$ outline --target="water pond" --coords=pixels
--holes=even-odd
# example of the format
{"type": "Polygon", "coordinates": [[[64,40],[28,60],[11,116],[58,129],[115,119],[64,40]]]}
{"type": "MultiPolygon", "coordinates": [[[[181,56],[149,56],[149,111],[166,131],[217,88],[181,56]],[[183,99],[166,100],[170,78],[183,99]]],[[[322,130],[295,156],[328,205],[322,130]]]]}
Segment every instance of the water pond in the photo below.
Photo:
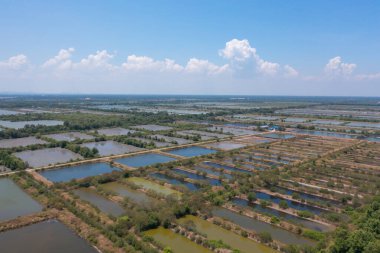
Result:
{"type": "Polygon", "coordinates": [[[176,159],[171,157],[159,154],[149,153],[150,154],[146,154],[117,159],[114,161],[128,166],[135,167],[142,167],[151,165],[159,163],[164,163],[176,160],[176,159]]]}
{"type": "Polygon", "coordinates": [[[149,196],[144,193],[140,191],[134,190],[120,183],[114,182],[110,182],[112,183],[107,183],[100,186],[105,190],[110,191],[122,197],[126,197],[137,203],[141,204],[145,204],[151,202],[152,200],[149,196]]]}
{"type": "Polygon", "coordinates": [[[252,173],[249,171],[237,168],[230,166],[220,164],[212,162],[207,161],[202,163],[205,164],[203,165],[209,166],[213,168],[227,170],[232,172],[243,173],[252,173]]]}
{"type": "Polygon", "coordinates": [[[53,120],[45,120],[27,121],[16,121],[14,122],[10,121],[6,121],[0,120],[0,126],[2,126],[8,128],[19,129],[23,128],[27,125],[32,125],[39,126],[37,125],[46,126],[52,126],[63,125],[64,122],[63,121],[53,120]]]}
{"type": "Polygon", "coordinates": [[[287,244],[309,245],[313,245],[316,243],[313,241],[296,234],[290,232],[284,229],[279,228],[270,224],[242,215],[224,208],[215,208],[212,212],[214,216],[220,217],[224,219],[228,220],[246,229],[254,231],[257,233],[265,232],[269,232],[272,236],[273,239],[281,242],[287,244]]]}
{"type": "Polygon", "coordinates": [[[173,128],[171,127],[158,125],[150,124],[152,125],[147,124],[149,125],[143,125],[133,126],[133,128],[141,129],[151,131],[163,131],[170,130],[173,128]]]}
{"type": "Polygon", "coordinates": [[[226,141],[224,142],[218,142],[207,144],[207,147],[219,149],[224,150],[231,150],[245,147],[248,145],[246,144],[237,143],[233,142],[226,141]]]}
{"type": "Polygon", "coordinates": [[[207,235],[208,240],[221,240],[232,247],[232,248],[237,249],[244,253],[249,253],[253,252],[258,253],[272,253],[276,251],[266,246],[244,237],[238,235],[231,231],[222,228],[212,223],[194,216],[188,216],[179,220],[179,223],[184,223],[189,221],[193,222],[197,230],[207,235]]]}
{"type": "Polygon", "coordinates": [[[290,139],[295,137],[295,136],[291,134],[287,134],[271,133],[267,133],[269,134],[264,134],[261,136],[274,139],[290,139]]]}
{"type": "Polygon", "coordinates": [[[126,180],[135,184],[147,190],[151,190],[165,195],[169,195],[173,194],[180,197],[181,193],[177,191],[164,186],[154,182],[148,180],[143,178],[135,177],[129,177],[131,178],[127,178],[126,180]]]}
{"type": "Polygon", "coordinates": [[[113,141],[103,141],[99,142],[91,142],[82,144],[81,146],[84,147],[91,148],[89,149],[95,148],[99,151],[99,155],[101,156],[105,156],[116,155],[134,152],[138,151],[143,150],[143,149],[130,145],[123,144],[113,141]]]}
{"type": "Polygon", "coordinates": [[[30,150],[21,152],[13,153],[14,155],[22,160],[32,167],[41,167],[59,163],[63,163],[68,162],[73,160],[82,159],[80,155],[73,152],[69,150],[61,148],[46,148],[48,149],[43,149],[31,151],[30,150]]]}
{"type": "Polygon", "coordinates": [[[28,195],[20,188],[9,178],[0,178],[0,221],[8,220],[16,218],[20,216],[28,215],[34,213],[42,211],[42,206],[28,195]]]}
{"type": "Polygon", "coordinates": [[[39,172],[42,176],[53,182],[66,182],[70,181],[74,179],[80,179],[92,176],[96,176],[114,171],[121,171],[119,168],[113,167],[107,163],[89,163],[86,164],[75,166],[56,168],[58,169],[52,169],[39,172]]]}
{"type": "Polygon", "coordinates": [[[30,145],[41,144],[46,144],[47,142],[43,140],[39,139],[35,137],[23,137],[25,138],[6,139],[0,140],[0,148],[8,148],[21,147],[25,147],[30,145]]]}
{"type": "Polygon", "coordinates": [[[59,133],[55,134],[45,135],[45,137],[53,139],[57,141],[67,141],[69,142],[77,140],[75,139],[89,140],[94,138],[94,136],[78,132],[69,132],[67,133],[59,133]]]}
{"type": "Polygon", "coordinates": [[[158,227],[160,228],[153,229],[145,232],[145,235],[153,237],[156,241],[165,246],[170,247],[171,250],[175,253],[212,253],[212,251],[207,249],[204,247],[194,242],[193,242],[185,237],[178,234],[177,234],[169,229],[164,229],[166,228],[158,227]]]}
{"type": "Polygon", "coordinates": [[[128,135],[129,133],[133,133],[137,131],[123,128],[107,128],[105,129],[99,129],[97,130],[98,134],[102,135],[111,136],[115,136],[128,135]]]}
{"type": "Polygon", "coordinates": [[[86,201],[95,206],[104,213],[112,215],[116,217],[120,216],[125,212],[123,208],[116,203],[110,200],[99,194],[95,190],[88,188],[81,188],[74,191],[74,193],[82,199],[86,201]]]}
{"type": "Polygon", "coordinates": [[[221,181],[217,179],[214,179],[206,177],[202,175],[200,175],[186,171],[178,169],[173,169],[172,171],[178,174],[194,180],[199,180],[206,181],[211,185],[215,186],[219,186],[221,185],[221,181]]]}
{"type": "Polygon", "coordinates": [[[168,151],[166,152],[168,153],[181,156],[187,157],[191,157],[205,155],[216,153],[216,150],[210,149],[205,148],[196,146],[193,146],[189,147],[177,149],[176,149],[168,151]]]}
{"type": "Polygon", "coordinates": [[[4,253],[26,252],[31,253],[52,253],[50,252],[59,253],[75,252],[86,253],[97,253],[98,251],[87,242],[76,234],[70,229],[63,224],[55,220],[50,220],[48,221],[42,222],[12,230],[0,233],[0,238],[1,252],[4,253]]]}
{"type": "Polygon", "coordinates": [[[175,178],[168,176],[164,174],[158,173],[153,173],[149,175],[151,176],[151,177],[165,182],[173,185],[180,186],[184,187],[191,191],[195,191],[199,189],[200,188],[196,185],[192,183],[184,181],[181,181],[175,178]]]}

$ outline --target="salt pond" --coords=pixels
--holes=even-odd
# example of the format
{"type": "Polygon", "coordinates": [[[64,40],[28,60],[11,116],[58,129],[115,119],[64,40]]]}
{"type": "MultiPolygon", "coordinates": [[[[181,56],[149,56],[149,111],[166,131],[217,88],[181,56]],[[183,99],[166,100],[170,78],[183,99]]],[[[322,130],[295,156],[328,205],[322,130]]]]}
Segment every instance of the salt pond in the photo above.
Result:
{"type": "Polygon", "coordinates": [[[35,137],[23,137],[25,138],[6,139],[0,140],[0,148],[8,148],[21,147],[25,147],[30,145],[41,144],[46,144],[47,142],[43,140],[39,139],[35,137]]]}
{"type": "Polygon", "coordinates": [[[27,215],[38,212],[42,210],[42,206],[38,202],[33,199],[17,186],[11,179],[7,178],[0,178],[0,221],[12,219],[19,217],[17,216],[22,216],[27,215]]]}
{"type": "Polygon", "coordinates": [[[55,182],[67,182],[74,179],[80,179],[112,172],[113,171],[121,171],[119,168],[113,167],[106,163],[90,163],[86,164],[75,166],[56,168],[58,169],[52,169],[39,172],[39,173],[50,181],[55,182]]]}
{"type": "Polygon", "coordinates": [[[168,153],[181,156],[187,157],[191,157],[204,155],[216,153],[216,150],[210,149],[205,148],[197,146],[192,146],[190,147],[182,148],[170,150],[171,151],[165,151],[168,153]]]}
{"type": "Polygon", "coordinates": [[[86,253],[98,253],[95,249],[83,239],[76,234],[70,229],[61,223],[55,220],[50,220],[48,221],[42,222],[12,230],[0,233],[0,238],[1,252],[4,253],[26,252],[31,253],[52,253],[50,252],[59,253],[75,252],[86,253]]]}
{"type": "Polygon", "coordinates": [[[69,150],[61,148],[48,148],[44,149],[29,151],[31,150],[21,152],[13,153],[15,156],[28,163],[29,166],[34,167],[39,167],[46,166],[54,164],[68,162],[72,160],[83,159],[80,155],[73,152],[69,150]]]}
{"type": "Polygon", "coordinates": [[[164,163],[176,160],[177,159],[168,156],[152,153],[148,153],[150,154],[145,154],[134,156],[132,156],[124,158],[116,159],[115,162],[123,164],[128,166],[135,167],[141,167],[148,166],[154,164],[160,163],[164,163]]]}
{"type": "Polygon", "coordinates": [[[95,148],[99,151],[99,155],[101,156],[105,156],[122,154],[139,151],[144,149],[142,149],[131,145],[122,144],[114,141],[103,141],[99,142],[92,142],[81,144],[82,147],[86,147],[91,149],[95,148]]]}

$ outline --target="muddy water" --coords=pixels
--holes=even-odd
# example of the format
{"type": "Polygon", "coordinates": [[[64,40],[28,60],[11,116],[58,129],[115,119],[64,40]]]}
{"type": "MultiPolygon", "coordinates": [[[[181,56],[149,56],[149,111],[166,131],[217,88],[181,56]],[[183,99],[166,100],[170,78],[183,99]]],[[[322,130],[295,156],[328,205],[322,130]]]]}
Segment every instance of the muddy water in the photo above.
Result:
{"type": "Polygon", "coordinates": [[[142,204],[148,203],[151,202],[151,198],[142,192],[135,190],[132,189],[122,184],[115,182],[110,182],[112,183],[107,183],[100,186],[105,190],[113,192],[122,197],[126,197],[137,203],[142,204]]]}
{"type": "Polygon", "coordinates": [[[126,180],[144,188],[147,190],[152,190],[158,193],[164,194],[165,195],[169,195],[174,194],[180,197],[181,193],[177,191],[161,185],[157,183],[147,180],[143,178],[136,177],[132,177],[127,179],[126,180]]]}

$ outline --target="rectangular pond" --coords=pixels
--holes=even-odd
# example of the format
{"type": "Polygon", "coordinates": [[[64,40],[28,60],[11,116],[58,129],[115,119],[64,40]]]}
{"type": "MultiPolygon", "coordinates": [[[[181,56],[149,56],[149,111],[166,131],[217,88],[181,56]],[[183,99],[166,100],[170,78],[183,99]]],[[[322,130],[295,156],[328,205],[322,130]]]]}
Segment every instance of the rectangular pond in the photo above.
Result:
{"type": "Polygon", "coordinates": [[[222,176],[226,178],[227,179],[231,179],[234,177],[231,175],[226,173],[222,173],[222,172],[210,169],[199,166],[196,166],[191,169],[194,169],[203,173],[205,173],[209,175],[213,175],[218,177],[222,176]]]}
{"type": "Polygon", "coordinates": [[[0,179],[0,221],[8,220],[16,218],[22,216],[31,214],[42,211],[42,206],[28,195],[10,179],[5,177],[0,179]]]}
{"type": "Polygon", "coordinates": [[[102,183],[101,188],[105,190],[113,193],[125,198],[126,197],[135,202],[139,204],[146,204],[152,201],[153,200],[149,196],[142,192],[137,190],[134,190],[120,183],[115,182],[111,182],[109,183],[103,184],[102,183]]]}
{"type": "Polygon", "coordinates": [[[109,173],[113,171],[121,171],[121,169],[114,167],[107,163],[90,163],[86,164],[76,166],[64,167],[54,169],[46,170],[39,172],[42,176],[53,182],[66,182],[70,181],[74,179],[82,179],[87,177],[100,175],[102,174],[109,173]]]}
{"type": "Polygon", "coordinates": [[[309,245],[313,245],[317,244],[313,241],[296,234],[290,232],[286,230],[267,223],[265,222],[254,219],[237,213],[224,208],[214,208],[212,212],[214,216],[216,216],[230,221],[240,226],[245,229],[251,230],[257,233],[267,232],[270,233],[273,239],[281,242],[286,244],[309,245]]]}
{"type": "Polygon", "coordinates": [[[97,133],[101,135],[112,136],[116,136],[127,135],[131,133],[135,133],[137,131],[123,128],[106,128],[104,129],[100,129],[96,130],[97,133]]]}
{"type": "Polygon", "coordinates": [[[212,251],[196,243],[181,235],[177,234],[170,229],[166,229],[162,227],[154,229],[144,232],[145,235],[152,237],[156,241],[163,245],[170,248],[174,253],[212,253],[212,251]]]}
{"type": "Polygon", "coordinates": [[[200,188],[196,185],[192,183],[180,180],[177,179],[161,173],[154,173],[150,174],[150,177],[160,180],[173,185],[178,186],[184,187],[191,191],[195,191],[199,189],[200,188]]]}
{"type": "Polygon", "coordinates": [[[140,155],[127,157],[118,159],[115,160],[115,162],[123,164],[132,167],[142,167],[151,165],[159,163],[164,163],[176,160],[176,159],[171,157],[159,154],[151,153],[147,153],[149,154],[144,154],[140,155]]]}
{"type": "Polygon", "coordinates": [[[181,193],[177,191],[159,184],[143,178],[135,177],[132,177],[125,179],[129,182],[131,182],[147,190],[151,190],[158,193],[166,195],[170,195],[173,194],[179,197],[181,194],[181,193]]]}
{"type": "Polygon", "coordinates": [[[77,139],[86,140],[94,139],[94,136],[93,136],[79,132],[69,132],[67,133],[61,133],[45,135],[45,137],[53,139],[57,141],[65,141],[69,142],[77,140],[77,139]]]}
{"type": "Polygon", "coordinates": [[[200,175],[183,170],[179,169],[173,169],[172,171],[175,173],[194,180],[199,180],[207,182],[211,185],[215,186],[219,186],[221,185],[221,181],[217,179],[209,178],[202,175],[200,175]]]}
{"type": "Polygon", "coordinates": [[[322,136],[338,138],[354,139],[358,138],[356,137],[358,136],[349,134],[333,132],[321,131],[306,130],[300,129],[294,129],[290,131],[297,133],[317,136],[322,136]]]}
{"type": "Polygon", "coordinates": [[[170,150],[171,151],[165,151],[168,153],[181,156],[187,157],[191,157],[204,155],[213,154],[217,152],[216,150],[210,149],[205,148],[197,146],[192,146],[190,147],[182,148],[170,150]]]}
{"type": "Polygon", "coordinates": [[[13,153],[14,155],[22,160],[32,167],[41,167],[55,164],[59,163],[63,163],[75,160],[82,159],[80,155],[73,152],[69,150],[61,148],[48,148],[44,149],[29,151],[31,150],[21,152],[13,153]]]}
{"type": "Polygon", "coordinates": [[[95,148],[99,151],[99,155],[102,156],[106,156],[123,154],[128,153],[135,152],[143,150],[142,148],[134,147],[136,146],[128,145],[124,144],[113,141],[102,141],[100,142],[92,142],[81,144],[82,147],[86,147],[91,149],[95,148]]]}
{"type": "Polygon", "coordinates": [[[0,140],[0,148],[8,148],[21,147],[25,147],[30,145],[43,144],[47,144],[47,142],[45,141],[32,136],[30,137],[19,138],[11,139],[4,139],[0,140]]]}
{"type": "Polygon", "coordinates": [[[273,133],[270,133],[261,135],[263,137],[275,139],[290,139],[295,137],[294,135],[290,134],[285,134],[273,133]]]}
{"type": "Polygon", "coordinates": [[[97,253],[99,252],[86,241],[80,237],[73,231],[63,224],[55,220],[50,220],[19,228],[0,233],[0,238],[1,252],[4,253],[26,252],[31,253],[66,253],[70,252],[91,253],[97,253]]]}
{"type": "Polygon", "coordinates": [[[247,146],[247,144],[237,143],[238,142],[225,141],[221,141],[223,142],[218,142],[206,144],[205,145],[210,148],[220,149],[226,151],[235,149],[242,148],[247,146]]]}
{"type": "Polygon", "coordinates": [[[74,192],[79,198],[88,202],[96,207],[101,211],[107,214],[112,215],[116,217],[120,216],[124,213],[125,213],[124,209],[119,205],[116,203],[97,193],[96,190],[88,188],[82,188],[74,190],[74,192]]]}
{"type": "Polygon", "coordinates": [[[63,125],[64,123],[63,121],[53,120],[44,120],[26,121],[6,121],[0,120],[0,126],[7,127],[5,128],[19,129],[23,128],[28,125],[41,126],[52,126],[63,125]]]}
{"type": "Polygon", "coordinates": [[[164,131],[174,129],[171,127],[158,125],[150,124],[146,124],[148,125],[143,125],[133,126],[133,128],[141,129],[151,131],[164,131]]]}
{"type": "Polygon", "coordinates": [[[191,222],[195,225],[196,229],[202,233],[206,234],[209,240],[221,240],[230,246],[234,249],[238,249],[243,253],[249,253],[253,252],[258,253],[272,253],[276,252],[276,251],[266,246],[249,239],[236,234],[233,232],[220,227],[212,223],[194,216],[189,215],[184,218],[181,218],[178,222],[182,224],[186,222],[191,222]]]}
{"type": "Polygon", "coordinates": [[[322,232],[330,231],[331,227],[315,222],[311,221],[283,212],[269,208],[263,208],[262,206],[250,203],[246,200],[238,198],[233,198],[232,203],[238,206],[245,208],[251,209],[256,212],[271,216],[275,216],[283,219],[292,223],[297,224],[306,228],[322,232]]]}
{"type": "Polygon", "coordinates": [[[232,172],[241,173],[252,173],[252,172],[245,170],[237,168],[230,166],[220,164],[208,161],[206,161],[202,163],[205,164],[203,165],[209,166],[216,169],[227,170],[232,172]]]}

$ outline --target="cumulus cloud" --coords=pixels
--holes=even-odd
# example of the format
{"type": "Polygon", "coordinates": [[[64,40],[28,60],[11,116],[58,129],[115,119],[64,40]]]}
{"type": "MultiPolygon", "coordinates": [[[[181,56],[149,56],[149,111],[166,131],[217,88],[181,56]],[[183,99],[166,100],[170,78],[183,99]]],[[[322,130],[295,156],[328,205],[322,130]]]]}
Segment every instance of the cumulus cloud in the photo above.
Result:
{"type": "Polygon", "coordinates": [[[329,75],[330,76],[343,76],[347,77],[352,74],[357,65],[353,63],[344,63],[339,55],[329,60],[325,67],[325,73],[329,75]]]}
{"type": "Polygon", "coordinates": [[[204,73],[213,75],[218,74],[224,73],[229,70],[228,69],[228,64],[221,66],[216,65],[206,60],[199,59],[195,58],[191,58],[188,62],[185,68],[185,70],[189,73],[204,73]]]}
{"type": "Polygon", "coordinates": [[[102,51],[98,51],[94,54],[90,54],[88,57],[82,59],[80,62],[75,64],[74,67],[79,68],[99,68],[112,69],[113,65],[108,62],[115,56],[107,52],[107,50],[100,50],[102,51]]]}
{"type": "Polygon", "coordinates": [[[162,61],[158,61],[146,56],[141,56],[131,55],[127,57],[127,61],[121,65],[123,68],[128,71],[156,71],[160,72],[169,71],[174,71],[176,72],[181,71],[185,68],[184,67],[176,63],[175,62],[175,61],[170,59],[166,59],[162,61]]]}
{"type": "Polygon", "coordinates": [[[13,56],[8,59],[4,61],[0,61],[0,68],[4,69],[8,69],[15,70],[19,69],[26,65],[28,61],[28,59],[25,55],[21,54],[18,55],[14,56],[13,56]]]}
{"type": "Polygon", "coordinates": [[[67,69],[71,67],[72,63],[70,59],[72,55],[72,53],[76,50],[73,48],[69,48],[67,49],[61,49],[56,56],[47,60],[47,61],[42,64],[42,68],[56,67],[60,69],[67,69]]]}

